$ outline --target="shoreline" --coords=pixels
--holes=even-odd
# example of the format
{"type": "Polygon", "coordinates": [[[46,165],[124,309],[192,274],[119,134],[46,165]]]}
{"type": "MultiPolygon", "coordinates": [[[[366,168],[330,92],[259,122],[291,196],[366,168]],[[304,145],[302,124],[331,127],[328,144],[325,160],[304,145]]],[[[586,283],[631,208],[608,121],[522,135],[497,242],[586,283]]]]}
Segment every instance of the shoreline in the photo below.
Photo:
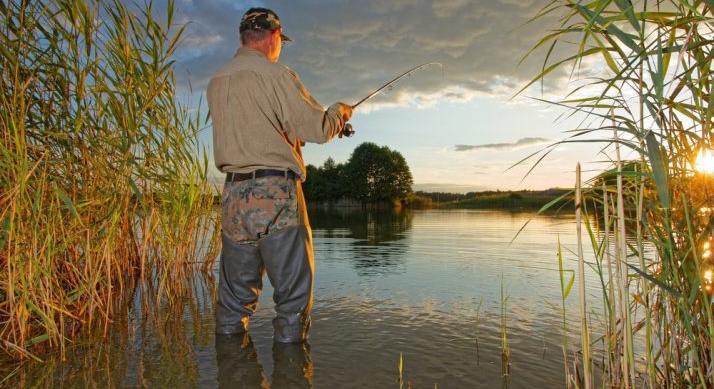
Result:
{"type": "Polygon", "coordinates": [[[523,211],[539,211],[549,204],[549,207],[542,212],[552,213],[562,211],[574,211],[574,205],[569,198],[570,191],[565,189],[551,189],[543,191],[498,191],[474,192],[465,194],[417,192],[410,194],[407,198],[390,202],[386,201],[373,203],[364,203],[350,199],[308,201],[308,206],[312,208],[325,209],[387,209],[396,208],[419,209],[485,209],[523,211]]]}

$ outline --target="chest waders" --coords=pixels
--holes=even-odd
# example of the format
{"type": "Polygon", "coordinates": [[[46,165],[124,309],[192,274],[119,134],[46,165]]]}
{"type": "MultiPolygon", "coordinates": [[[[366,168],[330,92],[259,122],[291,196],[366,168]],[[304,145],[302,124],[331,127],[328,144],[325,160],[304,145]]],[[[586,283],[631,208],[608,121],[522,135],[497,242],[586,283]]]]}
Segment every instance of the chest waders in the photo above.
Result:
{"type": "Polygon", "coordinates": [[[262,290],[262,278],[266,272],[273,287],[276,316],[273,320],[274,341],[284,343],[301,342],[307,340],[313,299],[314,260],[312,246],[312,238],[300,181],[281,177],[268,177],[237,182],[227,182],[224,191],[222,248],[220,266],[218,305],[216,315],[216,332],[220,334],[234,334],[247,331],[252,314],[256,311],[259,297],[262,290]],[[235,227],[231,223],[236,220],[241,226],[235,227]]]}

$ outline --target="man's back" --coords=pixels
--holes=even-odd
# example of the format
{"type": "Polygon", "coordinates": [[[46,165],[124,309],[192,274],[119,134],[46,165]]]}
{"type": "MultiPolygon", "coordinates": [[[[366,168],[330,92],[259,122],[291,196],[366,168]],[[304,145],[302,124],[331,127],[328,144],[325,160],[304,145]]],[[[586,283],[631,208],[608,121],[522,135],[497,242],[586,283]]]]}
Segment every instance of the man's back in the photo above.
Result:
{"type": "Polygon", "coordinates": [[[213,140],[216,165],[222,172],[245,172],[265,168],[292,168],[296,173],[301,174],[301,160],[296,160],[293,154],[294,139],[289,139],[284,132],[279,111],[280,105],[274,92],[276,79],[289,70],[281,65],[269,62],[262,53],[251,49],[241,48],[233,59],[221,68],[210,80],[207,92],[207,96],[213,124],[213,140]]]}
{"type": "Polygon", "coordinates": [[[209,82],[207,96],[213,124],[213,141],[216,166],[223,172],[248,172],[258,169],[274,168],[291,170],[305,178],[304,163],[299,151],[301,141],[324,143],[338,133],[342,125],[339,112],[332,108],[326,112],[301,84],[296,74],[282,64],[269,62],[261,52],[243,46],[233,59],[217,71],[209,82]]]}

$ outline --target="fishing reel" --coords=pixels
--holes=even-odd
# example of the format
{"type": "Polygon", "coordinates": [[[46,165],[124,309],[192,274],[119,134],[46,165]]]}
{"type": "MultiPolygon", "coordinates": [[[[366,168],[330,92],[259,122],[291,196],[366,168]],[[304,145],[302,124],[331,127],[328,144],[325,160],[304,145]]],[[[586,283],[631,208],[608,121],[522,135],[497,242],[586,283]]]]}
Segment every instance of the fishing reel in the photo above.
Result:
{"type": "Polygon", "coordinates": [[[350,123],[346,123],[342,130],[339,134],[339,138],[342,138],[343,136],[348,138],[354,135],[355,131],[354,131],[352,126],[350,123]]]}

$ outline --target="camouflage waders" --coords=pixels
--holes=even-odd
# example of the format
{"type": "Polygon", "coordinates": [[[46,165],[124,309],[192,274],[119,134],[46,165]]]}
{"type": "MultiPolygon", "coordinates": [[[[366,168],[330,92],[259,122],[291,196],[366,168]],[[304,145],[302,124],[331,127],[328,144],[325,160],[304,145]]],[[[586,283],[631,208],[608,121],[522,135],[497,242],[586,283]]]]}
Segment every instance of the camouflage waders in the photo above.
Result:
{"type": "Polygon", "coordinates": [[[221,253],[216,331],[221,334],[231,334],[243,332],[248,329],[250,317],[255,311],[262,288],[262,278],[266,271],[273,287],[276,316],[273,320],[275,341],[286,343],[300,342],[306,340],[310,324],[314,269],[311,232],[300,181],[289,178],[272,176],[225,183],[222,200],[222,237],[223,247],[221,253]]]}

